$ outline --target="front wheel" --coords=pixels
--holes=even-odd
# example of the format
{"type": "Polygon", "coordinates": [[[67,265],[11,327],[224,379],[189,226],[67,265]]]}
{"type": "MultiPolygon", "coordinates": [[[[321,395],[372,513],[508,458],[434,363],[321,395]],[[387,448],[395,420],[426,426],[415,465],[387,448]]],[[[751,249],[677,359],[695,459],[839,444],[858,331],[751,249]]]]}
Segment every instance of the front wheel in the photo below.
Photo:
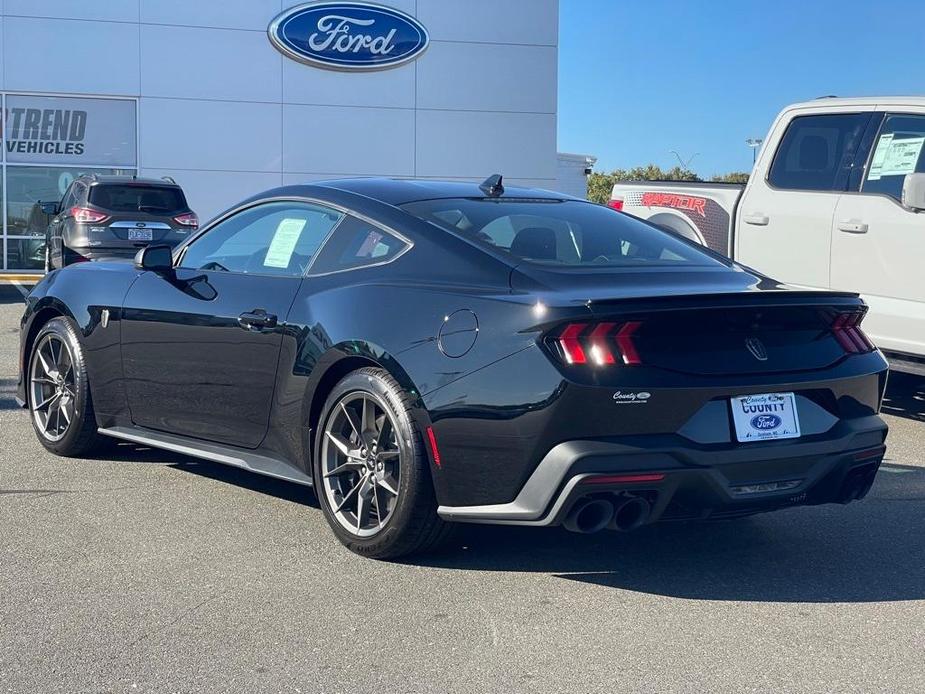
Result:
{"type": "Polygon", "coordinates": [[[28,368],[28,400],[33,427],[42,445],[51,452],[64,456],[80,456],[92,450],[100,441],[92,403],[82,347],[73,324],[67,318],[59,317],[51,320],[43,326],[34,340],[28,368]]]}
{"type": "Polygon", "coordinates": [[[411,398],[386,371],[376,368],[363,368],[348,375],[336,385],[328,398],[321,417],[314,458],[315,490],[326,519],[339,540],[352,551],[371,558],[388,559],[432,549],[447,537],[450,527],[437,516],[435,498],[422,436],[410,414],[411,398]]]}

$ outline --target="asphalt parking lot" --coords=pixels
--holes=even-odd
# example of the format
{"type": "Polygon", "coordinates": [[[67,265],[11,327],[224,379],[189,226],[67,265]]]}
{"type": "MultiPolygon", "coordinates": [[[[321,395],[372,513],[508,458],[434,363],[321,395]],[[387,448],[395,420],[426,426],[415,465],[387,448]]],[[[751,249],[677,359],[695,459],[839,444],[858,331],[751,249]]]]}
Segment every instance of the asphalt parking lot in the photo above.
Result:
{"type": "Polygon", "coordinates": [[[467,527],[446,551],[404,564],[360,560],[334,541],[308,489],[126,443],[95,460],[64,460],[45,453],[13,399],[21,296],[0,294],[0,692],[278,691],[293,692],[528,692],[681,691],[686,692],[925,691],[925,379],[893,376],[885,412],[891,428],[888,459],[869,497],[858,504],[796,509],[729,523],[653,526],[632,534],[573,535],[561,530],[467,527]]]}

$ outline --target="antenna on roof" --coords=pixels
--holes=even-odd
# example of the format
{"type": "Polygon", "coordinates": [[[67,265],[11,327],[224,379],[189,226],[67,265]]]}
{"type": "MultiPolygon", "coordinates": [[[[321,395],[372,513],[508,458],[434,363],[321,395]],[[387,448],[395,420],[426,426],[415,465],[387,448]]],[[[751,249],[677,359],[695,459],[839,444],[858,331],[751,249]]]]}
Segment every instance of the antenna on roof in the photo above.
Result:
{"type": "Polygon", "coordinates": [[[479,187],[484,194],[489,197],[500,197],[504,192],[504,188],[502,184],[502,174],[495,174],[488,177],[479,187]]]}

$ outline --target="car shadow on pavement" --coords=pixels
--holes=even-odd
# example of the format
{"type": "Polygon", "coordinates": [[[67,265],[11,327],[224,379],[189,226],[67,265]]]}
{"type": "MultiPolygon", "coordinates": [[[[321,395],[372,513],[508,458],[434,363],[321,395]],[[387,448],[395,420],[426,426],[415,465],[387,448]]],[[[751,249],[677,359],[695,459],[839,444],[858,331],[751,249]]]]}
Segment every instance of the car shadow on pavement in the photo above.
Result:
{"type": "MultiPolygon", "coordinates": [[[[560,579],[593,585],[678,598],[699,600],[828,603],[879,602],[925,599],[925,468],[885,463],[868,498],[852,504],[797,508],[733,521],[653,524],[631,533],[605,531],[590,535],[572,534],[560,528],[460,525],[451,542],[434,553],[409,557],[400,563],[450,570],[541,573],[560,579]]],[[[121,441],[97,457],[104,460],[166,464],[186,472],[317,509],[317,502],[310,488],[238,469],[121,441]]]]}
{"type": "Polygon", "coordinates": [[[21,408],[15,399],[17,388],[17,379],[0,379],[0,410],[17,410],[21,408]]]}
{"type": "Polygon", "coordinates": [[[925,422],[925,376],[895,372],[891,372],[882,408],[884,414],[907,418],[912,420],[925,422]]]}
{"type": "Polygon", "coordinates": [[[24,296],[14,288],[0,285],[0,305],[10,305],[15,304],[24,305],[24,296]]]}
{"type": "Polygon", "coordinates": [[[627,534],[606,531],[592,535],[576,535],[559,528],[465,526],[451,546],[431,556],[409,559],[408,563],[448,569],[547,573],[564,580],[677,598],[701,600],[826,603],[925,600],[925,469],[891,464],[882,471],[868,499],[847,506],[833,505],[793,509],[734,521],[656,524],[627,534]]]}
{"type": "Polygon", "coordinates": [[[106,448],[95,455],[96,459],[109,462],[148,463],[167,465],[180,471],[204,477],[290,502],[315,506],[317,503],[310,487],[274,478],[256,474],[242,469],[202,460],[193,459],[184,455],[129,442],[113,440],[106,448]]]}

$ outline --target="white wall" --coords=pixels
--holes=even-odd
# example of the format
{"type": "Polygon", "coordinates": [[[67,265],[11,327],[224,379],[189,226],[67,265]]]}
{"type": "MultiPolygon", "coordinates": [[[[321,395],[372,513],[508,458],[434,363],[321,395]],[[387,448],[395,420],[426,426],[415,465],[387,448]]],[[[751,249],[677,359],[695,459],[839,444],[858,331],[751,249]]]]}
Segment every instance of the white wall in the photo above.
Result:
{"type": "Polygon", "coordinates": [[[139,96],[139,163],[142,175],[172,175],[186,188],[192,204],[205,219],[246,195],[283,183],[348,175],[382,175],[481,179],[500,171],[508,181],[553,188],[556,180],[556,131],[558,0],[379,0],[416,16],[431,32],[431,46],[417,61],[391,70],[354,74],[311,68],[285,58],[270,45],[265,32],[269,21],[293,0],[0,0],[0,90],[139,96]]]}
{"type": "Polygon", "coordinates": [[[592,167],[596,161],[595,157],[588,155],[565,153],[558,153],[557,158],[557,178],[554,190],[583,199],[587,197],[588,182],[586,170],[592,167]]]}

